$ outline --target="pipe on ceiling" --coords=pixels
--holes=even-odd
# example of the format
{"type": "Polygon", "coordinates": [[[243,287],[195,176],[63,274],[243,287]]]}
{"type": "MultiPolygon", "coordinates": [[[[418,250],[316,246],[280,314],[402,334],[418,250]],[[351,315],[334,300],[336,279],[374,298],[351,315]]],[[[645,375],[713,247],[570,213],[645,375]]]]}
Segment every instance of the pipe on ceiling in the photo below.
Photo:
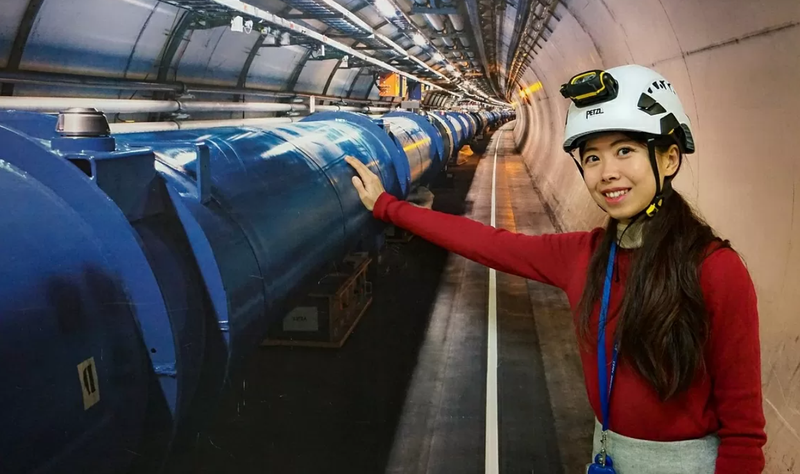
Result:
{"type": "MultiPolygon", "coordinates": [[[[265,102],[236,102],[202,101],[150,100],[111,99],[95,98],[26,97],[25,97],[0,97],[0,109],[33,111],[37,112],[54,113],[71,108],[93,108],[108,113],[182,113],[205,112],[308,112],[309,106],[305,104],[265,102]]],[[[331,105],[319,105],[314,108],[320,111],[388,112],[391,108],[383,107],[374,107],[331,105]]]]}

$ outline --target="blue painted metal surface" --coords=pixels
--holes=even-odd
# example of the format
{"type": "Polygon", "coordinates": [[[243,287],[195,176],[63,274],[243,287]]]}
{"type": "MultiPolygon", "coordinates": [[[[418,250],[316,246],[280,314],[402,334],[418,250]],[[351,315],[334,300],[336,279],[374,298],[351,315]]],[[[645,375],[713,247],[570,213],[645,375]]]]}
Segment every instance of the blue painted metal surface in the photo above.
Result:
{"type": "Polygon", "coordinates": [[[284,315],[294,294],[325,265],[339,260],[351,250],[371,250],[382,228],[364,209],[350,180],[354,173],[343,157],[355,156],[379,175],[389,193],[404,199],[415,186],[427,183],[445,166],[451,135],[457,150],[473,138],[468,124],[455,114],[441,115],[440,129],[418,115],[397,111],[378,123],[363,115],[343,112],[320,113],[293,124],[267,129],[235,127],[74,139],[56,136],[54,116],[0,111],[0,186],[8,196],[0,205],[6,249],[0,263],[0,349],[4,359],[21,362],[0,367],[0,375],[9,382],[0,391],[2,420],[14,420],[13,438],[0,438],[0,470],[4,472],[59,461],[43,472],[124,472],[133,452],[146,453],[136,465],[148,472],[158,472],[174,439],[193,426],[190,418],[218,393],[227,374],[262,340],[270,323],[284,315]],[[78,364],[94,356],[101,400],[84,411],[78,364]]]}
{"type": "Polygon", "coordinates": [[[358,137],[366,143],[373,157],[381,158],[383,165],[378,167],[379,174],[386,189],[391,194],[403,198],[408,195],[411,181],[410,172],[410,166],[407,159],[400,146],[388,135],[383,130],[383,124],[381,120],[373,120],[362,114],[347,112],[323,112],[313,114],[303,119],[303,123],[325,121],[330,121],[347,124],[351,127],[358,127],[348,132],[348,136],[354,138],[358,137]]]}
{"type": "MultiPolygon", "coordinates": [[[[4,249],[0,265],[0,356],[6,363],[0,365],[0,376],[5,382],[0,393],[0,418],[8,429],[0,430],[0,472],[113,472],[126,468],[140,437],[147,398],[147,347],[157,348],[168,354],[172,347],[168,327],[162,336],[142,341],[140,328],[151,327],[167,317],[158,286],[121,210],[66,158],[49,151],[45,142],[0,124],[0,187],[5,195],[0,205],[4,249]],[[100,395],[95,404],[85,407],[83,398],[84,389],[100,395]]],[[[26,129],[53,132],[56,120],[42,115],[0,112],[0,123],[12,122],[15,115],[26,129]]]]}
{"type": "Polygon", "coordinates": [[[448,115],[452,117],[460,123],[463,129],[462,133],[463,139],[462,146],[467,144],[470,139],[474,135],[472,130],[471,125],[464,114],[459,112],[448,112],[448,115]]]}
{"type": "Polygon", "coordinates": [[[442,115],[448,120],[455,132],[456,150],[460,150],[467,142],[467,131],[465,126],[462,121],[457,118],[452,112],[447,112],[442,115]]]}
{"type": "Polygon", "coordinates": [[[441,171],[445,163],[443,139],[434,126],[425,118],[417,114],[397,111],[388,114],[383,117],[384,122],[390,125],[390,134],[399,140],[410,166],[412,188],[421,185],[428,186],[436,175],[441,171]]]}
{"type": "Polygon", "coordinates": [[[435,113],[426,113],[424,117],[433,125],[442,140],[443,150],[443,160],[446,164],[450,158],[454,157],[456,152],[455,143],[455,130],[446,118],[439,114],[435,113]]]}
{"type": "Polygon", "coordinates": [[[462,119],[462,120],[467,122],[470,136],[473,137],[477,134],[477,125],[473,118],[470,114],[461,112],[459,115],[462,119]]]}
{"type": "Polygon", "coordinates": [[[475,123],[476,127],[475,135],[476,137],[483,134],[486,125],[486,121],[484,117],[481,113],[469,113],[475,123]]]}

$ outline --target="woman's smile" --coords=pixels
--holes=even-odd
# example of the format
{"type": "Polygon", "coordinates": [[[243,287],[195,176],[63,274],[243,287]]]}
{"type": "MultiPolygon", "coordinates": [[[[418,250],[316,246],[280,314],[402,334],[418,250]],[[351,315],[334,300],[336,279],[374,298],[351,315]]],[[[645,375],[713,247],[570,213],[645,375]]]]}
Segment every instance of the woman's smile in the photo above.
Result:
{"type": "Polygon", "coordinates": [[[611,205],[618,204],[624,201],[628,194],[631,188],[614,188],[609,190],[601,191],[601,193],[604,197],[607,203],[611,205]]]}

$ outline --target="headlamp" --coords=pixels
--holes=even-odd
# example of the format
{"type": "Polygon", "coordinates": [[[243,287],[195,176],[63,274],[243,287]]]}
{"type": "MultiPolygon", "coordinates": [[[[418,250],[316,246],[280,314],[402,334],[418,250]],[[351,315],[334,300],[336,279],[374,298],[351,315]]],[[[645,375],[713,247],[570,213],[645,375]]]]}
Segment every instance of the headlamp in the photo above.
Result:
{"type": "Polygon", "coordinates": [[[579,107],[584,107],[612,100],[617,97],[618,89],[618,83],[609,73],[599,70],[594,70],[579,74],[570,79],[568,83],[562,85],[560,91],[563,96],[570,99],[579,107]]]}

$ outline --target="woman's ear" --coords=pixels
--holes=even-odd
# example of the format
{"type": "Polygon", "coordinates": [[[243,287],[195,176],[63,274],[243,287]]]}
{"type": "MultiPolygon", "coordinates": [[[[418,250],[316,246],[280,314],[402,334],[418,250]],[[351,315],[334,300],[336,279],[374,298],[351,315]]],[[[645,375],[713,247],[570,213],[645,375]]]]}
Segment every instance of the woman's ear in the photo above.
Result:
{"type": "Polygon", "coordinates": [[[667,151],[660,156],[660,160],[663,175],[666,177],[673,176],[677,173],[680,165],[680,150],[678,145],[673,144],[667,151]]]}

